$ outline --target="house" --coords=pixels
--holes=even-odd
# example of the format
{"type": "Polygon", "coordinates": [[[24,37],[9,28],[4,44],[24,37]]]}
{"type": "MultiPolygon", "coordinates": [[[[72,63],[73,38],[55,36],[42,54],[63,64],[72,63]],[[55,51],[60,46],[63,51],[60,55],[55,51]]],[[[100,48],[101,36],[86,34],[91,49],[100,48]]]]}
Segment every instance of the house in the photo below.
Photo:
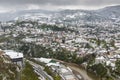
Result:
{"type": "Polygon", "coordinates": [[[107,60],[102,56],[95,58],[96,64],[101,63],[103,63],[107,60]]]}
{"type": "Polygon", "coordinates": [[[21,53],[11,50],[4,50],[5,55],[9,56],[11,60],[14,64],[19,65],[22,69],[23,65],[23,56],[24,58],[23,53],[21,53]]]}

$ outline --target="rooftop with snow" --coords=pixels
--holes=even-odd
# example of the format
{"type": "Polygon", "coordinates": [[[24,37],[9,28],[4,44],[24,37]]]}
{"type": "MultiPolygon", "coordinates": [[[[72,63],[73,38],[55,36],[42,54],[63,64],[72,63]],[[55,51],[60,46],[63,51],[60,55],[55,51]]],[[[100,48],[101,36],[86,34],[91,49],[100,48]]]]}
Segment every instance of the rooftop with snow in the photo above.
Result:
{"type": "Polygon", "coordinates": [[[23,53],[18,52],[11,50],[4,50],[5,54],[7,55],[12,59],[23,58],[23,53]]]}

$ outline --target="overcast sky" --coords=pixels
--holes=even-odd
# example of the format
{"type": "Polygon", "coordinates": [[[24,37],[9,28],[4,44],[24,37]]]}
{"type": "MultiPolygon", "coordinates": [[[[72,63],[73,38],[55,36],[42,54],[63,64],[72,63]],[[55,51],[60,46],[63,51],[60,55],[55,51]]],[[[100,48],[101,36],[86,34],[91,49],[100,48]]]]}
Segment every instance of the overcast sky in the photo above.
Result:
{"type": "Polygon", "coordinates": [[[36,9],[40,9],[51,10],[66,9],[96,9],[104,7],[110,5],[117,5],[115,4],[119,5],[120,4],[120,0],[0,0],[0,12],[4,12],[13,11],[21,10],[36,9]]]}

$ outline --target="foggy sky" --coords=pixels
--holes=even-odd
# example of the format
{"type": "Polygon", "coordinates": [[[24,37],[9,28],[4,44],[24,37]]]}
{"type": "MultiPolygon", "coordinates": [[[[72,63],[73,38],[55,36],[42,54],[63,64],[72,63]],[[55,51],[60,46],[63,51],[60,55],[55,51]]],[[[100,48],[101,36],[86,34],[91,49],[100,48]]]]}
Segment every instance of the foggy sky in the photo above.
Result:
{"type": "Polygon", "coordinates": [[[115,5],[115,4],[119,5],[120,4],[120,0],[0,0],[0,12],[14,11],[21,10],[36,9],[43,9],[50,10],[65,9],[95,9],[103,7],[110,5],[115,5]]]}

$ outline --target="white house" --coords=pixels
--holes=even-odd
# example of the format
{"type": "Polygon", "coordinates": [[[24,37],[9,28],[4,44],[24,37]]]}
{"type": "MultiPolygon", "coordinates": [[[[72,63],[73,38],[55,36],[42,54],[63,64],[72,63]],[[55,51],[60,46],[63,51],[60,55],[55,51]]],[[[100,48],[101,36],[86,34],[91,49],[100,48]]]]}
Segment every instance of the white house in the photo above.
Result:
{"type": "Polygon", "coordinates": [[[23,53],[21,53],[11,50],[4,50],[5,55],[8,55],[13,63],[15,63],[21,67],[23,66],[23,56],[24,58],[23,53]]]}

